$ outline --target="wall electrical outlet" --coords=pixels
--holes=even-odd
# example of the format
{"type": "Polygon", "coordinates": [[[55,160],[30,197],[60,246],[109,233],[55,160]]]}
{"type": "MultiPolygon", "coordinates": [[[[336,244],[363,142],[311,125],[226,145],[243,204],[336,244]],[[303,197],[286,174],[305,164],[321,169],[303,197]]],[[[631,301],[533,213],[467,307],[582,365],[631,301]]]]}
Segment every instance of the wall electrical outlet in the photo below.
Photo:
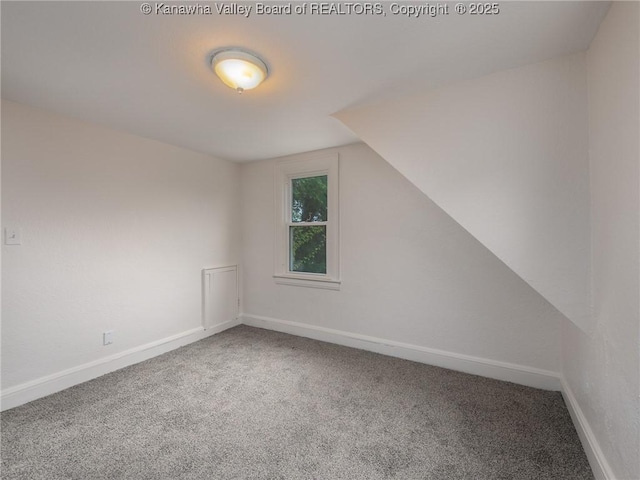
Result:
{"type": "Polygon", "coordinates": [[[113,331],[105,331],[107,332],[103,332],[103,344],[104,346],[109,345],[113,343],[113,331]]]}

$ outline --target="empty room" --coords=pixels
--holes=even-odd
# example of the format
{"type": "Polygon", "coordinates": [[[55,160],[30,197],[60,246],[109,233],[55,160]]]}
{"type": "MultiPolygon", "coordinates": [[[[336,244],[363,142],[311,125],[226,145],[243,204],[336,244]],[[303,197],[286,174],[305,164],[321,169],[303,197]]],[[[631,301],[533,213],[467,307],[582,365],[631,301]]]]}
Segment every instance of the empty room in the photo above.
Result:
{"type": "Polygon", "coordinates": [[[1,67],[1,478],[11,480],[404,479],[554,479],[640,480],[640,1],[360,2],[286,0],[258,2],[0,1],[1,67]]]}

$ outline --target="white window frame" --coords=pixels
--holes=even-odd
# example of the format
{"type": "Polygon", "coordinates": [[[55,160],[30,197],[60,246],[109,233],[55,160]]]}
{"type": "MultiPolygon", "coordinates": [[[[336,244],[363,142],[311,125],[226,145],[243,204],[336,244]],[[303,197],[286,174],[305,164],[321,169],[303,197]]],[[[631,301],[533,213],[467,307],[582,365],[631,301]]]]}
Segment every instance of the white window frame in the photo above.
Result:
{"type": "Polygon", "coordinates": [[[277,163],[275,167],[276,229],[276,245],[274,281],[279,284],[335,290],[340,290],[339,250],[339,153],[332,153],[295,160],[283,161],[277,163]],[[295,272],[290,271],[290,240],[289,229],[290,225],[326,225],[327,270],[326,274],[295,272]],[[291,221],[292,192],[291,185],[293,179],[327,175],[328,186],[327,191],[327,222],[317,222],[305,223],[291,221]]]}

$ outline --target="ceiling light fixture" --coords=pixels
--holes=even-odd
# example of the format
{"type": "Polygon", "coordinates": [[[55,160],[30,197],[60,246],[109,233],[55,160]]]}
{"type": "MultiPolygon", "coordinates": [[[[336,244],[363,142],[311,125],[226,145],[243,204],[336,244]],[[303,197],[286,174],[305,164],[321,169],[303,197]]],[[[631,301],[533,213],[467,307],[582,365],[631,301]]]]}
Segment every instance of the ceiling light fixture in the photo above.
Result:
{"type": "Polygon", "coordinates": [[[255,88],[267,78],[269,72],[265,62],[253,54],[237,48],[219,50],[211,58],[211,68],[222,81],[229,87],[234,89],[240,94],[245,90],[249,90],[255,88]]]}

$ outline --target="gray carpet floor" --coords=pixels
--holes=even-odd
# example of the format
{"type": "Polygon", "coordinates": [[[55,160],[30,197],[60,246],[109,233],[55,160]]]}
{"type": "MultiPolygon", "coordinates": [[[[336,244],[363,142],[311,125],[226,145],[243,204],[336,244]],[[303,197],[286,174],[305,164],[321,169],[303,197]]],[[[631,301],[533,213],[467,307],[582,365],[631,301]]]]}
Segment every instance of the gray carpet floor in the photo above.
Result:
{"type": "Polygon", "coordinates": [[[154,479],[500,479],[593,479],[588,463],[560,394],[470,375],[367,352],[245,326],[240,326],[180,349],[8,411],[2,414],[2,479],[154,479]]]}

